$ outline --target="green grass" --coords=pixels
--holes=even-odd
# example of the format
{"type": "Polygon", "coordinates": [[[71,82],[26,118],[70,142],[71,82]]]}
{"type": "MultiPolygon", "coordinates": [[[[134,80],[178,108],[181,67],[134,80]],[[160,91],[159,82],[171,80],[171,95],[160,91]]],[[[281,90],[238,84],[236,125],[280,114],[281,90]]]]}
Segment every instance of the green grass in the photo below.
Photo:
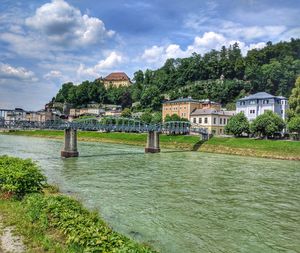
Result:
{"type": "MultiPolygon", "coordinates": [[[[134,145],[145,146],[147,138],[147,133],[124,133],[114,132],[106,133],[86,131],[78,131],[78,140],[81,141],[108,142],[134,145]]],[[[175,136],[162,134],[160,137],[160,144],[162,148],[177,148],[187,150],[192,150],[194,146],[199,142],[199,136],[187,136],[179,135],[175,136]]],[[[6,132],[2,134],[12,135],[31,136],[51,138],[62,139],[64,135],[64,131],[46,130],[36,130],[32,131],[16,131],[6,132]]]]}
{"type": "Polygon", "coordinates": [[[262,140],[243,138],[234,138],[214,137],[204,144],[201,148],[201,150],[211,152],[225,153],[242,155],[275,158],[283,159],[300,160],[300,142],[295,141],[275,140],[262,140]]]}

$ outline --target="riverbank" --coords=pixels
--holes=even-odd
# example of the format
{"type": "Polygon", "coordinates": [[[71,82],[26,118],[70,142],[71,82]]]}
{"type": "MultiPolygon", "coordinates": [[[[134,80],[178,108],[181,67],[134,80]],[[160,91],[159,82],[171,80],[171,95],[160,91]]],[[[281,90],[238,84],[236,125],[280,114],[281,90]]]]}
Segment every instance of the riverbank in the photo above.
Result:
{"type": "MultiPolygon", "coordinates": [[[[78,141],[99,142],[134,145],[146,147],[145,146],[147,139],[147,133],[124,133],[114,132],[106,133],[86,131],[78,131],[78,141]]],[[[194,150],[198,148],[199,136],[186,136],[180,135],[174,136],[164,135],[160,135],[160,144],[161,148],[171,149],[190,150],[194,150]]],[[[15,131],[3,132],[0,134],[38,137],[56,139],[64,139],[64,132],[57,130],[34,130],[30,131],[15,131]]]]}
{"type": "MultiPolygon", "coordinates": [[[[12,249],[16,247],[10,238],[19,238],[19,249],[24,249],[26,246],[26,252],[51,252],[55,253],[60,252],[76,253],[85,252],[123,252],[152,253],[156,252],[146,245],[140,244],[127,237],[116,232],[100,218],[97,212],[91,212],[84,208],[81,203],[74,199],[58,192],[58,188],[46,184],[45,178],[41,173],[39,167],[29,159],[23,159],[4,156],[0,156],[0,216],[1,218],[0,235],[7,231],[6,239],[0,236],[0,252],[6,249],[12,249]],[[14,237],[12,235],[13,230],[14,237]]],[[[15,251],[20,253],[25,251],[15,251]]]]}
{"type": "Polygon", "coordinates": [[[267,158],[287,160],[300,160],[300,142],[295,141],[273,140],[261,140],[245,138],[232,138],[218,137],[214,137],[208,141],[203,144],[200,149],[201,151],[205,152],[236,155],[267,158]]]}
{"type": "MultiPolygon", "coordinates": [[[[225,154],[277,159],[288,160],[300,160],[300,142],[295,141],[273,140],[260,140],[245,138],[236,138],[214,137],[204,143],[199,141],[199,136],[184,136],[180,135],[178,136],[160,135],[160,145],[162,149],[168,149],[189,150],[225,154]]],[[[143,133],[142,134],[128,133],[119,133],[115,132],[107,133],[80,131],[78,131],[78,141],[99,142],[135,145],[144,147],[146,142],[147,135],[143,133]]],[[[1,134],[10,135],[15,135],[47,138],[58,139],[63,139],[64,134],[63,131],[50,130],[52,131],[44,130],[35,130],[31,131],[16,131],[4,132],[1,134]]]]}

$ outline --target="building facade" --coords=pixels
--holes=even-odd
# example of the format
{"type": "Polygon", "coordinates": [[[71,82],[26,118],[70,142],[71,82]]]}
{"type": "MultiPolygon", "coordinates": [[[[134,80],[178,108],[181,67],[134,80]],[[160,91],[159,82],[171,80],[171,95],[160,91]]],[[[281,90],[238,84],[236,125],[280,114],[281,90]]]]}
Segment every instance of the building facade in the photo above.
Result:
{"type": "Polygon", "coordinates": [[[130,78],[125,74],[127,73],[121,72],[115,72],[110,74],[103,79],[104,85],[106,89],[111,86],[114,87],[127,87],[131,85],[131,83],[130,78]]]}
{"type": "Polygon", "coordinates": [[[247,96],[243,98],[238,100],[236,103],[236,112],[238,113],[243,112],[249,121],[253,121],[256,117],[262,114],[266,111],[269,110],[275,113],[277,113],[284,121],[286,118],[286,112],[289,107],[288,104],[288,99],[284,97],[280,96],[274,96],[268,93],[264,92],[260,92],[255,94],[247,96]]]}
{"type": "Polygon", "coordinates": [[[235,114],[235,112],[231,111],[227,111],[212,109],[196,109],[195,111],[191,113],[191,117],[190,120],[192,127],[201,128],[203,128],[207,130],[209,134],[221,135],[225,133],[224,129],[228,122],[229,118],[235,114]]]}
{"type": "Polygon", "coordinates": [[[175,114],[182,118],[186,118],[186,119],[190,120],[191,113],[197,109],[209,109],[214,108],[212,109],[220,110],[222,106],[218,103],[208,100],[197,100],[193,99],[190,97],[186,98],[181,98],[169,101],[167,101],[163,103],[162,113],[163,121],[167,115],[171,116],[171,115],[175,114]]]}

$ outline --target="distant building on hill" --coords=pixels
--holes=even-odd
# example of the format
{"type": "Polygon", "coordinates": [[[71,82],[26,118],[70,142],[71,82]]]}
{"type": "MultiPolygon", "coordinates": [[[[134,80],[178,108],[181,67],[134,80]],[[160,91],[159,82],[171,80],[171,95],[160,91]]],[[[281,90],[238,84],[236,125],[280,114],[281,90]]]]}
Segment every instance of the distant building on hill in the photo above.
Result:
{"type": "Polygon", "coordinates": [[[197,109],[191,113],[191,118],[190,120],[192,127],[201,128],[205,128],[208,132],[210,134],[220,135],[224,134],[224,129],[228,122],[229,118],[235,114],[235,112],[233,111],[227,111],[212,109],[197,109]]]}
{"type": "Polygon", "coordinates": [[[131,85],[131,82],[129,77],[123,72],[114,72],[110,74],[103,79],[104,83],[104,85],[106,89],[111,86],[114,87],[126,87],[131,85]]]}
{"type": "Polygon", "coordinates": [[[186,118],[186,119],[190,120],[190,117],[191,113],[197,109],[213,109],[220,110],[222,106],[218,103],[208,100],[197,100],[193,99],[190,97],[186,98],[180,98],[173,100],[167,101],[163,103],[162,115],[163,119],[164,120],[167,115],[171,116],[171,115],[175,114],[182,118],[186,118]]]}
{"type": "Polygon", "coordinates": [[[286,112],[289,107],[288,104],[288,99],[284,97],[280,96],[274,96],[268,93],[264,92],[258,92],[258,93],[251,95],[245,97],[240,99],[236,102],[236,113],[243,112],[248,119],[250,121],[254,120],[256,117],[262,114],[266,111],[269,110],[273,112],[278,114],[282,119],[286,119],[286,112]]]}

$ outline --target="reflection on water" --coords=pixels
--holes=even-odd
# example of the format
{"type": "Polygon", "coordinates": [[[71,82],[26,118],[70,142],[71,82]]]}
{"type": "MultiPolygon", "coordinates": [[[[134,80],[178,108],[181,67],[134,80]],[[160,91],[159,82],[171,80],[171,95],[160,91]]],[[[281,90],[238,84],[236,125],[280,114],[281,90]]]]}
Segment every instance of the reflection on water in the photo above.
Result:
{"type": "Polygon", "coordinates": [[[62,191],[76,195],[89,208],[99,210],[104,218],[114,229],[138,240],[149,243],[162,252],[229,252],[299,252],[300,246],[300,166],[300,162],[260,159],[193,152],[168,152],[157,154],[143,154],[143,148],[123,145],[96,143],[79,143],[80,158],[63,159],[59,157],[62,144],[60,141],[26,137],[0,135],[0,154],[7,154],[22,157],[31,157],[39,163],[51,183],[58,184],[62,191]]]}

